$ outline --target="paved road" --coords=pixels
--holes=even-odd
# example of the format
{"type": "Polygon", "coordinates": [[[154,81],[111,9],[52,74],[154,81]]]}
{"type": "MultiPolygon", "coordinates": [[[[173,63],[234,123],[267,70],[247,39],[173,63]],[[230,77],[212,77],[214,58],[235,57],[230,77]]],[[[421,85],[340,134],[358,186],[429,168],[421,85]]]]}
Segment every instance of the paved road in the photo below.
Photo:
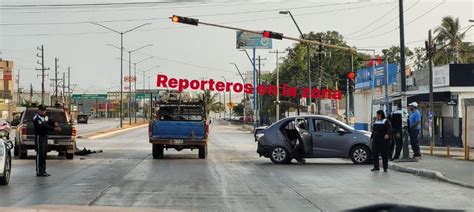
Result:
{"type": "Polygon", "coordinates": [[[314,159],[303,165],[274,165],[267,159],[258,157],[255,152],[255,144],[250,133],[241,131],[232,126],[216,126],[211,130],[208,160],[197,159],[197,151],[165,151],[165,160],[154,160],[151,156],[151,148],[146,139],[146,128],[136,129],[114,137],[97,140],[78,140],[79,149],[83,146],[93,149],[103,149],[105,152],[77,158],[71,161],[53,158],[48,161],[48,171],[53,175],[48,178],[35,178],[34,173],[34,160],[14,160],[11,185],[0,188],[0,206],[22,207],[39,204],[56,204],[137,207],[147,207],[167,209],[192,209],[202,211],[220,211],[224,210],[245,211],[300,211],[339,210],[372,204],[390,202],[440,208],[467,209],[474,210],[474,190],[460,187],[408,174],[391,171],[387,173],[370,173],[370,166],[354,166],[348,160],[336,159],[314,159]]]}
{"type": "Polygon", "coordinates": [[[77,124],[78,134],[82,135],[95,132],[96,131],[100,131],[100,130],[116,128],[119,126],[119,120],[111,119],[89,119],[87,124],[77,124]]]}

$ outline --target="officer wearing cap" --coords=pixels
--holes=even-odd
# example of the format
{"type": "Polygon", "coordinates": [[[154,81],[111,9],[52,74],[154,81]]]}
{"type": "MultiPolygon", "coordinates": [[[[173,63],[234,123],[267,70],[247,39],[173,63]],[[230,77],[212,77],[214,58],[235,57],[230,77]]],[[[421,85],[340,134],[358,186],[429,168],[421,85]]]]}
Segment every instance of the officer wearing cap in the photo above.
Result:
{"type": "Polygon", "coordinates": [[[50,176],[46,171],[46,161],[48,141],[48,135],[49,131],[61,131],[61,127],[58,127],[58,123],[48,119],[46,115],[46,108],[42,105],[40,105],[36,114],[33,119],[35,135],[36,162],[36,173],[37,177],[45,177],[50,176]]]}
{"type": "Polygon", "coordinates": [[[421,157],[420,148],[418,138],[419,133],[421,129],[421,115],[418,109],[418,104],[415,102],[413,102],[409,104],[410,110],[412,112],[409,117],[409,130],[410,138],[412,149],[414,153],[413,157],[417,158],[421,157]]]}

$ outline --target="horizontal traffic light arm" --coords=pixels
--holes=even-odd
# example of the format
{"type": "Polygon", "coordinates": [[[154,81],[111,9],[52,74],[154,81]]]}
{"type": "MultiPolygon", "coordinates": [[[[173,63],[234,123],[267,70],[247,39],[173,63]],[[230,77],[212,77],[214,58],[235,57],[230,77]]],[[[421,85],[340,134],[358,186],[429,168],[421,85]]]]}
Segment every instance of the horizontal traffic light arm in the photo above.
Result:
{"type": "MultiPolygon", "coordinates": [[[[345,50],[353,53],[357,52],[356,49],[348,47],[333,45],[320,42],[312,40],[309,40],[298,38],[293,37],[285,36],[281,33],[277,33],[277,34],[281,34],[282,39],[284,39],[291,40],[308,44],[320,45],[324,47],[345,50]]],[[[227,26],[219,24],[208,23],[200,21],[198,21],[199,24],[204,25],[234,30],[246,32],[263,35],[264,31],[258,31],[245,29],[229,26],[227,26]]],[[[171,18],[173,22],[178,22],[172,18],[176,16],[174,14],[171,18]]],[[[178,16],[177,17],[187,18],[188,17],[178,16]]],[[[197,20],[199,19],[194,19],[197,20]]]]}

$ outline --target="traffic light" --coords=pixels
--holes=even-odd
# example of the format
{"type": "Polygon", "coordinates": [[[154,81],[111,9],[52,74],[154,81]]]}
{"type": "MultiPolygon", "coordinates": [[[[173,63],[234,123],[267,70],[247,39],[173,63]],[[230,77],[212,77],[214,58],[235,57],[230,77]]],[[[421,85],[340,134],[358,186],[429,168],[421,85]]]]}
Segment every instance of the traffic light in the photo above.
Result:
{"type": "Polygon", "coordinates": [[[347,76],[349,83],[349,92],[354,92],[355,90],[355,80],[356,76],[355,72],[352,71],[348,73],[347,76]]]}
{"type": "Polygon", "coordinates": [[[174,14],[171,18],[172,22],[193,25],[197,26],[199,22],[199,20],[197,19],[186,17],[179,16],[175,15],[174,14]]]}
{"type": "Polygon", "coordinates": [[[262,37],[276,39],[282,40],[283,38],[283,33],[279,33],[270,31],[263,31],[262,35],[264,36],[262,37]]]}
{"type": "Polygon", "coordinates": [[[340,76],[339,74],[338,83],[338,88],[341,92],[346,93],[347,91],[347,80],[348,80],[345,74],[341,74],[340,76]]]}

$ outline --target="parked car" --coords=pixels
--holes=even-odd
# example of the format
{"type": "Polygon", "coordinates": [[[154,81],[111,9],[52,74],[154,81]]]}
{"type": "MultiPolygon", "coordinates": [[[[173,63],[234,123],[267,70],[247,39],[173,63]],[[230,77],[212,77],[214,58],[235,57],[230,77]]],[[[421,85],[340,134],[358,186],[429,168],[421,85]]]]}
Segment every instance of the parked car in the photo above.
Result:
{"type": "MultiPolygon", "coordinates": [[[[58,151],[60,155],[64,155],[68,159],[73,159],[76,145],[75,143],[77,131],[76,127],[65,109],[61,107],[47,107],[46,114],[53,122],[57,122],[59,127],[63,130],[59,132],[50,131],[48,138],[48,152],[53,150],[58,151]]],[[[27,108],[22,114],[20,120],[15,122],[19,123],[16,130],[14,153],[15,156],[19,156],[20,159],[27,159],[28,149],[35,149],[35,144],[34,139],[35,139],[33,118],[37,111],[37,108],[27,108]]]]}
{"type": "Polygon", "coordinates": [[[13,143],[8,139],[9,137],[9,131],[5,130],[6,129],[1,129],[0,132],[0,185],[6,185],[9,183],[11,171],[11,150],[13,147],[13,143]]]}
{"type": "Polygon", "coordinates": [[[357,130],[352,127],[333,118],[325,116],[314,115],[306,116],[292,117],[283,119],[266,128],[256,128],[255,133],[255,139],[258,143],[257,152],[260,156],[270,158],[273,163],[278,164],[289,163],[292,159],[292,151],[298,139],[302,143],[304,147],[301,153],[304,158],[350,158],[354,164],[365,164],[371,162],[371,153],[370,132],[357,130]]]}
{"type": "Polygon", "coordinates": [[[85,114],[80,114],[78,115],[77,116],[77,123],[83,123],[87,124],[88,122],[88,120],[89,116],[85,114]]]}

